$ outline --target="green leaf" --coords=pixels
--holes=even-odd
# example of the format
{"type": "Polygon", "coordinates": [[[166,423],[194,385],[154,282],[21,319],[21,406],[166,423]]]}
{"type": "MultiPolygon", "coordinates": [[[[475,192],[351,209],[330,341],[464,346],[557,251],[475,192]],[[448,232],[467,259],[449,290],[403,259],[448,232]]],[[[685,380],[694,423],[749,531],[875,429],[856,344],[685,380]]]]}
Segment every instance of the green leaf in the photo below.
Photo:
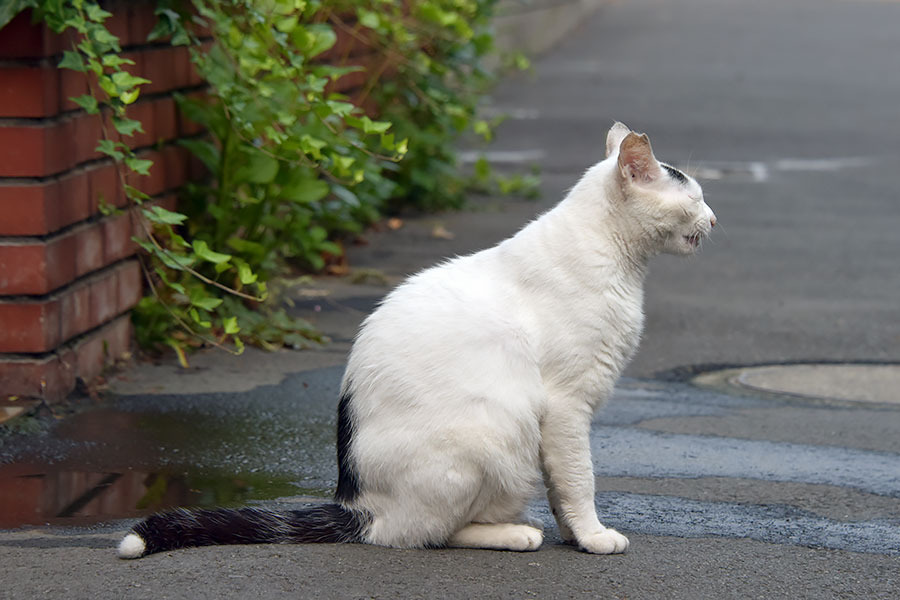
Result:
{"type": "Polygon", "coordinates": [[[96,23],[101,23],[113,14],[104,10],[99,5],[89,2],[84,7],[87,17],[92,21],[96,23]]]}
{"type": "Polygon", "coordinates": [[[136,101],[139,96],[139,88],[133,88],[135,89],[124,91],[119,94],[119,99],[126,105],[131,104],[136,101]]]}
{"type": "Polygon", "coordinates": [[[182,271],[186,268],[191,266],[195,261],[193,257],[185,255],[168,252],[151,251],[164,265],[171,269],[175,270],[182,271]]]}
{"type": "MultiPolygon", "coordinates": [[[[94,59],[98,58],[97,50],[94,44],[88,39],[83,38],[82,41],[77,44],[76,48],[86,57],[90,59],[94,59]]],[[[74,24],[68,24],[67,22],[66,27],[70,26],[76,28],[81,33],[86,33],[86,28],[82,26],[80,27],[74,24]]],[[[102,68],[102,65],[97,62],[99,61],[92,60],[90,63],[102,68]]]]}
{"type": "Polygon", "coordinates": [[[227,262],[232,258],[231,255],[220,253],[210,250],[206,242],[202,240],[193,240],[192,247],[195,253],[199,258],[215,264],[227,262]]]}
{"type": "Polygon", "coordinates": [[[121,90],[129,90],[134,87],[143,84],[150,83],[150,80],[142,77],[135,76],[125,71],[119,71],[112,74],[111,78],[114,84],[121,90]]]}
{"type": "Polygon", "coordinates": [[[63,68],[85,73],[87,70],[81,55],[76,52],[67,50],[63,52],[63,57],[57,65],[58,68],[63,68]]]}
{"type": "Polygon", "coordinates": [[[243,285],[249,285],[255,283],[258,279],[258,274],[253,273],[249,265],[245,261],[236,261],[238,271],[238,275],[240,280],[243,285]]]}
{"type": "Polygon", "coordinates": [[[323,140],[313,137],[308,134],[302,134],[300,141],[300,146],[304,153],[309,155],[317,160],[321,160],[323,157],[321,150],[327,147],[328,143],[323,140]]]}
{"type": "Polygon", "coordinates": [[[137,173],[145,176],[149,175],[149,169],[154,164],[153,161],[146,159],[141,159],[133,157],[126,157],[124,163],[131,169],[137,173]]]}
{"type": "Polygon", "coordinates": [[[343,253],[341,246],[333,242],[325,240],[327,241],[322,241],[319,245],[319,249],[320,251],[329,253],[333,255],[338,256],[342,255],[343,253]]]}
{"type": "MultiPolygon", "coordinates": [[[[192,305],[207,311],[211,311],[213,310],[223,303],[223,299],[214,297],[195,295],[192,294],[190,301],[192,305]]],[[[209,324],[204,326],[209,327],[209,324]]],[[[200,323],[199,319],[197,322],[200,323]]]]}
{"type": "Polygon", "coordinates": [[[357,65],[339,66],[325,64],[317,65],[312,70],[317,75],[324,77],[326,77],[332,81],[335,81],[345,75],[352,73],[365,71],[365,68],[357,65]]]}
{"type": "Polygon", "coordinates": [[[118,145],[111,140],[104,139],[99,141],[95,150],[104,154],[118,161],[123,159],[125,155],[117,149],[118,145]]]}
{"type": "Polygon", "coordinates": [[[323,258],[318,254],[310,254],[305,257],[314,271],[321,271],[325,266],[325,262],[323,258]]]}
{"type": "Polygon", "coordinates": [[[277,160],[261,152],[257,151],[249,156],[247,163],[240,168],[235,172],[234,177],[239,181],[245,181],[255,183],[268,183],[274,180],[279,168],[279,164],[277,160]]]}
{"type": "Polygon", "coordinates": [[[319,179],[306,179],[295,182],[282,188],[282,196],[287,199],[296,202],[304,204],[316,202],[328,195],[330,188],[326,182],[319,179]]]}
{"type": "Polygon", "coordinates": [[[8,0],[4,2],[0,2],[0,28],[4,27],[9,22],[20,12],[30,7],[36,7],[38,4],[37,0],[8,0]]]}
{"type": "MultiPolygon", "coordinates": [[[[103,91],[107,93],[111,97],[118,97],[120,91],[116,87],[109,76],[103,75],[101,73],[97,73],[98,77],[98,83],[103,91]]],[[[102,66],[101,71],[102,73],[102,66]]]]}
{"type": "Polygon", "coordinates": [[[335,185],[332,190],[336,196],[347,205],[353,207],[357,207],[361,204],[359,198],[355,193],[343,186],[339,185],[335,185]]]}
{"type": "Polygon", "coordinates": [[[155,246],[151,243],[145,240],[143,240],[135,236],[132,236],[131,240],[148,253],[153,255],[156,251],[155,246]]]}
{"type": "Polygon", "coordinates": [[[377,29],[380,24],[380,19],[378,14],[372,11],[363,9],[359,9],[358,16],[359,23],[365,27],[372,29],[377,29]]]}
{"type": "Polygon", "coordinates": [[[170,211],[158,205],[154,205],[150,207],[143,209],[143,213],[147,219],[155,223],[171,225],[181,224],[187,219],[186,215],[179,213],[170,211]]]}
{"type": "Polygon", "coordinates": [[[236,334],[240,332],[240,328],[238,325],[236,316],[232,316],[224,319],[223,324],[225,333],[231,335],[236,334]]]}
{"type": "Polygon", "coordinates": [[[102,26],[96,26],[91,29],[93,35],[91,36],[94,42],[101,46],[109,47],[118,51],[120,49],[118,44],[119,40],[118,37],[112,34],[102,26]]]}
{"type": "Polygon", "coordinates": [[[85,94],[77,97],[70,97],[69,99],[83,109],[89,114],[95,114],[99,113],[99,106],[96,98],[89,94],[85,94]]]}
{"type": "Polygon", "coordinates": [[[487,121],[481,120],[477,120],[473,125],[473,129],[474,133],[482,136],[484,140],[490,142],[492,138],[493,133],[490,125],[487,121]]]}
{"type": "Polygon", "coordinates": [[[169,280],[164,270],[158,267],[157,266],[154,270],[160,279],[164,283],[169,287],[179,293],[183,295],[187,296],[187,292],[182,284],[169,280]]]}
{"type": "Polygon", "coordinates": [[[420,5],[419,10],[421,16],[426,20],[437,23],[445,27],[456,23],[460,18],[460,13],[444,10],[434,2],[425,2],[420,5]]]}
{"type": "Polygon", "coordinates": [[[354,164],[356,159],[351,156],[344,156],[335,154],[331,156],[331,157],[334,168],[340,173],[347,173],[354,164]]]}
{"type": "Polygon", "coordinates": [[[295,29],[298,23],[298,17],[296,16],[292,16],[280,18],[275,21],[275,28],[279,31],[285,33],[289,33],[295,29]]]}
{"type": "Polygon", "coordinates": [[[190,37],[182,22],[179,14],[175,11],[161,6],[157,6],[155,13],[159,18],[153,29],[148,36],[148,41],[151,41],[171,36],[170,43],[176,46],[190,44],[190,37]]]}
{"type": "Polygon", "coordinates": [[[474,164],[475,177],[480,181],[486,182],[490,177],[491,171],[491,167],[487,159],[482,155],[474,164]]]}
{"type": "Polygon", "coordinates": [[[310,35],[312,39],[308,49],[308,56],[314,57],[333,47],[337,40],[337,36],[331,27],[327,25],[321,24],[320,25],[307,27],[307,31],[310,35]]]}
{"type": "MultiPolygon", "coordinates": [[[[194,322],[202,327],[207,329],[211,328],[212,324],[208,319],[201,318],[200,314],[195,308],[191,308],[188,312],[194,322]]],[[[202,305],[204,298],[198,298],[197,301],[202,305]]]]}
{"type": "Polygon", "coordinates": [[[139,203],[152,199],[149,195],[134,187],[126,184],[124,188],[126,195],[129,199],[139,203]]]}
{"type": "Polygon", "coordinates": [[[372,121],[367,115],[360,118],[352,117],[347,117],[345,120],[347,124],[358,129],[360,129],[366,134],[383,134],[390,128],[392,124],[386,121],[372,121]]]}
{"type": "MultiPolygon", "coordinates": [[[[329,100],[324,105],[331,109],[332,113],[342,117],[346,116],[357,110],[357,106],[349,102],[329,100]]],[[[327,115],[319,115],[323,117],[327,115]]]]}
{"type": "Polygon", "coordinates": [[[267,255],[267,248],[262,244],[255,241],[245,240],[235,236],[228,239],[227,244],[228,246],[236,251],[253,257],[257,260],[261,260],[267,255]]]}
{"type": "Polygon", "coordinates": [[[102,56],[101,62],[103,66],[110,67],[117,67],[123,65],[134,65],[136,64],[133,60],[122,57],[117,54],[113,53],[109,53],[102,56]]]}
{"type": "Polygon", "coordinates": [[[132,136],[136,132],[143,132],[143,130],[141,122],[133,119],[118,117],[113,116],[112,121],[113,125],[118,133],[128,136],[132,136]]]}

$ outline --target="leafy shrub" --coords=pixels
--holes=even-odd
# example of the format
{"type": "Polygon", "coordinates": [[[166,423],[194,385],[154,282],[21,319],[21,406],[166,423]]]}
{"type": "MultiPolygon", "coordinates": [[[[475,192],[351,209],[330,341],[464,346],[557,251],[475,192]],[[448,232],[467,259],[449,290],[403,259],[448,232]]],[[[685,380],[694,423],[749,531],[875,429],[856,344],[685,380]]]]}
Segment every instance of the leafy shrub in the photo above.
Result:
{"type": "MultiPolygon", "coordinates": [[[[429,209],[460,206],[466,181],[457,168],[453,140],[466,129],[488,137],[490,125],[475,118],[476,103],[491,78],[479,64],[492,45],[489,23],[494,0],[194,0],[190,3],[159,0],[159,21],[151,37],[169,37],[174,44],[191,44],[194,63],[210,86],[206,98],[179,99],[186,116],[206,127],[209,135],[182,141],[209,169],[209,181],[189,185],[176,213],[154,205],[138,189],[125,188],[152,228],[138,241],[146,251],[145,270],[154,292],[134,310],[138,340],[145,346],[169,345],[179,352],[199,339],[217,345],[229,338],[240,351],[245,340],[264,345],[299,345],[319,338],[309,325],[288,317],[269,297],[266,282],[289,267],[322,270],[327,256],[341,255],[340,236],[358,231],[385,211],[409,205],[429,209]],[[353,100],[332,91],[335,80],[361,68],[337,55],[322,59],[341,34],[372,50],[364,85],[353,100]]],[[[75,100],[89,112],[112,109],[116,131],[125,136],[141,128],[139,123],[124,117],[124,107],[137,99],[142,79],[127,74],[118,41],[102,24],[109,15],[95,0],[16,0],[14,10],[30,7],[57,32],[71,27],[83,34],[81,43],[68,52],[60,66],[94,74],[99,80],[92,93],[75,100]]],[[[104,136],[97,147],[119,163],[124,185],[126,170],[145,172],[151,165],[136,158],[127,147],[104,136]]]]}

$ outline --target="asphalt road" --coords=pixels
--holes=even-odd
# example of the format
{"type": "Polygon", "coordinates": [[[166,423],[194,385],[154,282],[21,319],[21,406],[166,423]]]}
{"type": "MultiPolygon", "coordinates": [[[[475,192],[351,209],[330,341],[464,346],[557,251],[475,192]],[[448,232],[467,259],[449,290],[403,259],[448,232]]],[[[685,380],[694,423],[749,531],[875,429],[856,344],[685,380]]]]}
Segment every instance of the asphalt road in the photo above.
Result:
{"type": "MultiPolygon", "coordinates": [[[[900,181],[899,2],[871,0],[624,0],[609,4],[536,64],[533,75],[516,77],[498,86],[489,111],[510,113],[491,149],[503,168],[520,169],[537,160],[543,169],[542,201],[484,201],[471,213],[412,219],[398,232],[370,236],[370,245],[352,250],[352,265],[380,269],[391,281],[440,258],[493,244],[555,201],[602,152],[606,130],[614,119],[649,133],[658,157],[697,172],[720,224],[700,256],[688,260],[663,257],[653,263],[647,287],[647,328],[641,349],[609,407],[596,420],[592,438],[601,518],[629,535],[633,546],[625,556],[592,557],[560,544],[542,502],[534,506],[549,528],[543,549],[525,554],[462,550],[409,551],[350,545],[228,547],[167,553],[132,562],[117,561],[111,549],[130,520],[83,527],[26,528],[0,532],[0,597],[133,598],[309,597],[324,598],[900,598],[900,406],[830,401],[694,387],[678,376],[704,364],[742,365],[816,360],[897,362],[900,358],[900,181]],[[457,235],[451,241],[430,236],[436,223],[457,235]]],[[[116,382],[120,397],[111,408],[85,412],[50,434],[3,446],[0,459],[105,472],[180,473],[185,488],[225,486],[209,473],[237,474],[257,489],[217,490],[221,497],[248,501],[300,486],[302,496],[280,502],[313,500],[326,494],[334,481],[333,412],[344,352],[361,317],[385,290],[376,286],[337,286],[331,299],[298,297],[297,312],[315,318],[337,341],[326,352],[264,356],[252,352],[240,360],[197,357],[202,369],[181,376],[169,365],[142,368],[116,382]]]]}

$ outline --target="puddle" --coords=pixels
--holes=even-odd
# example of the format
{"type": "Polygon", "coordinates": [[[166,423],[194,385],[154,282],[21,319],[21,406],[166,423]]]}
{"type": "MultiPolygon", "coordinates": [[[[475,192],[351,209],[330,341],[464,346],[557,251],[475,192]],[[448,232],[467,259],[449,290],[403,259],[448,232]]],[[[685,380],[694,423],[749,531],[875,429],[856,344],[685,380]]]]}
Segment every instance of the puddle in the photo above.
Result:
{"type": "Polygon", "coordinates": [[[135,518],[175,506],[232,506],[293,496],[329,497],[336,481],[335,430],[335,400],[342,369],[327,369],[288,377],[278,385],[260,386],[247,392],[121,397],[48,423],[33,419],[0,431],[0,528],[34,525],[84,525],[123,518],[135,518]]]}
{"type": "Polygon", "coordinates": [[[114,472],[97,472],[61,469],[53,466],[24,464],[0,465],[0,530],[32,525],[81,526],[124,518],[136,518],[174,507],[224,507],[244,505],[251,501],[267,500],[310,492],[283,478],[259,474],[209,474],[160,470],[152,472],[129,470],[114,472]]]}

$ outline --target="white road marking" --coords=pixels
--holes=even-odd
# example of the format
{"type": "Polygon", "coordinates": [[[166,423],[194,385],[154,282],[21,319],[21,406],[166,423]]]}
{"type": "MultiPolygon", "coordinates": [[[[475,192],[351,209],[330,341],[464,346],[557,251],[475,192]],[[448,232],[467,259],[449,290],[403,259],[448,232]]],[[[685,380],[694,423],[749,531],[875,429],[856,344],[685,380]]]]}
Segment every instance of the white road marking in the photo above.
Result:
{"type": "Polygon", "coordinates": [[[875,159],[863,157],[849,157],[845,158],[813,159],[782,159],[775,162],[775,168],[782,171],[835,171],[848,168],[858,168],[871,164],[875,159]]]}
{"type": "Polygon", "coordinates": [[[505,107],[499,106],[486,106],[479,109],[478,113],[480,118],[487,119],[502,118],[516,120],[535,120],[541,117],[540,111],[536,109],[530,108],[505,107]]]}
{"type": "Polygon", "coordinates": [[[483,156],[490,164],[517,164],[526,163],[528,164],[540,162],[546,155],[545,151],[538,149],[531,149],[518,151],[514,150],[504,151],[463,151],[458,154],[458,159],[464,164],[477,162],[483,156]]]}
{"type": "Polygon", "coordinates": [[[845,169],[860,168],[876,163],[878,159],[874,157],[839,157],[835,158],[808,159],[790,158],[778,159],[769,163],[761,161],[698,161],[696,167],[684,169],[695,177],[702,180],[719,180],[723,179],[763,183],[769,180],[772,172],[834,172],[845,169]]]}

